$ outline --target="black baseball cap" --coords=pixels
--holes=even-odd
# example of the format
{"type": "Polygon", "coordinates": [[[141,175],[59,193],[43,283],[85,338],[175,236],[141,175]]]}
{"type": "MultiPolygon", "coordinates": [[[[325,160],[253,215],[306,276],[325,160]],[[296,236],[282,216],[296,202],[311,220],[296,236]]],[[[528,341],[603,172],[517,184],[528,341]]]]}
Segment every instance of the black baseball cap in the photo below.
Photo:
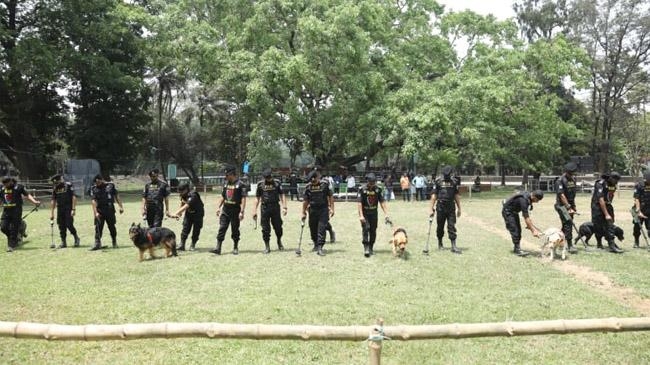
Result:
{"type": "Polygon", "coordinates": [[[375,174],[371,172],[371,173],[366,174],[366,176],[365,176],[367,181],[370,182],[375,182],[376,180],[376,176],[375,174]]]}
{"type": "Polygon", "coordinates": [[[236,173],[236,168],[233,166],[226,166],[224,169],[224,173],[227,175],[234,174],[236,173]]]}
{"type": "Polygon", "coordinates": [[[566,165],[565,163],[564,170],[567,172],[573,173],[577,171],[577,165],[573,162],[568,162],[566,165]]]}
{"type": "Polygon", "coordinates": [[[271,177],[272,175],[272,169],[270,168],[268,168],[264,170],[263,169],[262,176],[266,178],[267,177],[271,177]]]}

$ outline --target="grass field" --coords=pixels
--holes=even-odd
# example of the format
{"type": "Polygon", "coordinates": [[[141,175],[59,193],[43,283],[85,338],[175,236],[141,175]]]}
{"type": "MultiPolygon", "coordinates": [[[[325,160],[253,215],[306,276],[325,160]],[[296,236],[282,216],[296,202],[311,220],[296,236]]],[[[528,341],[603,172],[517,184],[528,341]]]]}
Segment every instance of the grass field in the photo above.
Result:
{"type": "MultiPolygon", "coordinates": [[[[218,257],[206,252],[214,246],[217,227],[214,214],[217,194],[211,193],[205,198],[207,213],[198,252],[183,252],[176,258],[137,262],[137,250],[128,242],[128,225],[139,220],[140,207],[137,194],[125,196],[125,214],[118,217],[118,248],[89,253],[93,232],[91,209],[87,201],[80,203],[76,224],[82,239],[82,248],[50,251],[49,209],[42,209],[27,218],[29,234],[25,247],[11,254],[0,252],[0,320],[71,324],[205,321],[231,323],[369,325],[381,316],[387,325],[459,323],[637,316],[649,314],[650,280],[646,274],[650,252],[632,249],[631,220],[627,212],[632,202],[631,192],[623,192],[615,200],[618,223],[626,231],[625,254],[615,255],[600,251],[569,256],[568,262],[550,264],[536,257],[520,258],[511,254],[512,246],[499,213],[504,192],[463,197],[463,215],[458,222],[460,255],[433,249],[430,256],[420,254],[427,239],[428,203],[389,202],[389,210],[395,224],[405,227],[409,234],[409,260],[393,259],[388,243],[390,230],[383,225],[378,228],[377,255],[367,260],[363,255],[355,203],[337,203],[333,222],[338,242],[326,245],[327,256],[319,257],[309,251],[307,228],[304,237],[302,258],[294,254],[299,234],[300,203],[291,202],[284,226],[286,251],[264,255],[260,229],[253,230],[251,199],[243,222],[239,256],[229,255],[232,245],[228,233],[223,255],[218,257]],[[606,286],[585,279],[592,274],[612,281],[606,286]],[[568,273],[582,270],[582,276],[568,273]]],[[[139,364],[365,364],[368,360],[367,343],[184,339],[93,342],[54,342],[0,338],[0,363],[31,364],[139,364]]],[[[595,364],[637,364],[650,363],[649,340],[645,333],[618,333],[400,342],[384,342],[382,364],[474,363],[479,364],[530,363],[595,364]]],[[[555,198],[549,195],[533,209],[532,219],[541,229],[560,224],[552,205],[555,198]]],[[[579,223],[589,218],[589,195],[578,197],[579,223]]],[[[524,247],[534,249],[538,243],[526,230],[524,247]]],[[[180,234],[181,223],[166,219],[165,225],[180,234]]],[[[435,245],[435,231],[431,234],[432,249],[435,245]]]]}

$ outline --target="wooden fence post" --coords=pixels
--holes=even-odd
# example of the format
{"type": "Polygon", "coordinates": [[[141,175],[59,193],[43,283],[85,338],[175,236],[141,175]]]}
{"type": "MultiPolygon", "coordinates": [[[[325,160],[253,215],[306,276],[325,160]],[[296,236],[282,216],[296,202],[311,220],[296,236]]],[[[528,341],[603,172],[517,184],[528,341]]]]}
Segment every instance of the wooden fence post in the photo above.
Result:
{"type": "Polygon", "coordinates": [[[369,351],[369,365],[380,365],[381,361],[381,356],[382,342],[384,339],[384,332],[383,327],[384,321],[381,317],[377,321],[377,325],[372,329],[369,335],[368,341],[369,351]]]}

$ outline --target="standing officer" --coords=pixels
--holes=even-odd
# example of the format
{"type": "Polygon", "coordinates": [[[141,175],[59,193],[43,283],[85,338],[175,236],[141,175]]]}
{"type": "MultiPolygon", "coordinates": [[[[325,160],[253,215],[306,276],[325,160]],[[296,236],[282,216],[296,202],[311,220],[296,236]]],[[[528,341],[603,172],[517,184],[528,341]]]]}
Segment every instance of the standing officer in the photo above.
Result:
{"type": "Polygon", "coordinates": [[[578,253],[577,249],[573,245],[572,235],[573,231],[573,218],[576,211],[575,197],[577,189],[574,174],[577,169],[577,165],[573,162],[569,162],[564,166],[565,173],[557,179],[555,187],[557,194],[556,202],[554,208],[558,213],[562,224],[562,228],[570,253],[578,253]]]}
{"type": "Polygon", "coordinates": [[[179,218],[181,214],[185,213],[183,221],[183,226],[181,234],[181,244],[176,250],[185,251],[186,240],[188,237],[191,230],[192,232],[192,239],[190,249],[190,251],[194,251],[203,225],[204,211],[204,205],[198,192],[190,190],[189,184],[185,183],[178,186],[178,190],[181,201],[181,207],[169,218],[179,218]]]}
{"type": "Polygon", "coordinates": [[[258,182],[256,190],[256,203],[253,214],[253,219],[257,220],[257,211],[261,201],[262,204],[261,209],[261,218],[260,222],[262,229],[262,235],[265,246],[264,254],[270,253],[270,242],[271,224],[276,236],[278,248],[280,251],[284,250],[281,240],[283,232],[282,227],[282,223],[280,203],[282,204],[282,212],[286,217],[287,211],[287,203],[281,184],[278,180],[273,179],[271,169],[264,169],[263,174],[264,180],[258,182]]]}
{"type": "Polygon", "coordinates": [[[436,179],[434,183],[434,187],[431,198],[431,210],[430,217],[434,216],[437,208],[438,213],[437,220],[437,228],[436,232],[438,240],[438,249],[442,251],[443,247],[444,227],[446,221],[447,223],[447,229],[452,248],[450,249],[454,253],[461,253],[456,244],[457,233],[455,225],[456,223],[456,218],[461,216],[461,211],[459,190],[457,180],[452,175],[452,167],[448,165],[443,167],[442,172],[442,176],[436,179]]]}
{"type": "Polygon", "coordinates": [[[638,216],[638,220],[635,220],[633,228],[634,244],[634,248],[639,248],[639,238],[644,225],[650,235],[650,221],[648,218],[650,215],[650,170],[647,170],[644,174],[644,181],[636,183],[634,191],[634,206],[633,208],[638,216]]]}
{"type": "Polygon", "coordinates": [[[222,243],[229,225],[231,226],[231,237],[234,243],[232,254],[238,256],[238,244],[240,237],[240,221],[244,219],[244,214],[246,203],[246,197],[247,193],[244,184],[237,178],[235,167],[230,166],[225,169],[226,181],[223,188],[222,194],[222,198],[219,203],[216,213],[219,218],[219,228],[217,236],[217,244],[214,250],[209,251],[217,255],[221,254],[222,243]]]}
{"type": "Polygon", "coordinates": [[[169,185],[166,182],[159,179],[159,169],[154,169],[149,172],[150,182],[145,185],[142,195],[142,214],[145,218],[149,227],[161,227],[163,218],[163,200],[166,215],[169,215],[169,201],[168,197],[170,193],[169,185]]]}
{"type": "Polygon", "coordinates": [[[529,215],[529,210],[532,209],[532,204],[541,201],[543,198],[543,192],[540,190],[536,190],[531,193],[528,192],[518,193],[503,202],[502,214],[507,228],[511,236],[514,247],[513,253],[519,256],[525,256],[529,253],[522,252],[520,247],[521,235],[521,228],[519,214],[521,212],[524,218],[526,224],[526,228],[530,230],[535,237],[539,237],[541,233],[534,225],[529,215]]]}
{"type": "Polygon", "coordinates": [[[323,246],[325,242],[325,232],[329,222],[329,218],[334,215],[334,205],[333,194],[327,181],[321,179],[320,171],[314,170],[307,175],[309,182],[305,188],[303,198],[302,215],[301,220],[305,220],[307,216],[307,208],[309,208],[309,225],[312,242],[314,243],[314,248],[319,256],[324,256],[323,246]]]}
{"type": "Polygon", "coordinates": [[[390,222],[384,197],[382,188],[376,185],[376,177],[374,173],[368,173],[366,176],[367,184],[360,186],[358,197],[358,208],[359,218],[362,228],[362,241],[364,249],[364,256],[369,257],[374,254],[373,248],[376,238],[376,232],[378,224],[378,203],[384,212],[386,222],[390,222]]]}
{"type": "Polygon", "coordinates": [[[623,251],[616,244],[614,238],[614,211],[612,203],[617,188],[617,184],[620,179],[620,175],[616,172],[612,172],[607,174],[603,174],[599,180],[594,184],[594,192],[592,196],[591,207],[592,221],[596,235],[600,235],[604,237],[608,243],[609,251],[613,253],[622,253],[623,251]]]}
{"type": "Polygon", "coordinates": [[[291,201],[293,201],[295,196],[296,200],[298,200],[298,177],[297,177],[295,172],[292,172],[288,180],[289,186],[289,190],[291,201]]]}
{"type": "Polygon", "coordinates": [[[23,203],[22,196],[25,196],[31,202],[37,206],[40,206],[40,202],[27,192],[22,184],[18,184],[15,178],[6,176],[1,179],[3,187],[0,191],[0,195],[3,211],[0,221],[0,231],[6,235],[8,239],[8,245],[7,252],[13,252],[18,246],[18,236],[22,222],[22,207],[23,203]]]}
{"type": "Polygon", "coordinates": [[[94,184],[91,188],[90,197],[91,195],[91,203],[94,216],[95,232],[95,245],[89,250],[93,251],[103,249],[101,241],[104,225],[106,223],[111,236],[113,248],[117,248],[117,244],[116,239],[117,233],[115,225],[116,221],[114,202],[118,202],[120,215],[124,212],[123,206],[118,194],[118,192],[113,183],[109,181],[105,181],[101,174],[94,176],[94,184]]]}
{"type": "MultiPolygon", "coordinates": [[[[76,211],[76,205],[77,201],[73,185],[69,182],[64,181],[62,175],[57,174],[50,179],[53,184],[51,207],[51,214],[50,219],[52,223],[54,219],[54,210],[57,209],[57,223],[59,230],[61,241],[59,248],[67,248],[66,235],[67,229],[74,236],[74,247],[79,247],[80,241],[74,226],[74,218],[76,211]]],[[[55,248],[53,241],[50,248],[55,248]]]]}

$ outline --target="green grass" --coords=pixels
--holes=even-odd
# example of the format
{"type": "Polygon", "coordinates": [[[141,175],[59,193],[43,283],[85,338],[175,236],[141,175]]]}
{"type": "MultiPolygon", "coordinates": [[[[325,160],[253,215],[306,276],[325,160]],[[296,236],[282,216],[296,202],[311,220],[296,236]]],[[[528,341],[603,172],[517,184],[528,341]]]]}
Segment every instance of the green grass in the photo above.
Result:
{"type": "MultiPolygon", "coordinates": [[[[510,254],[512,244],[487,226],[506,232],[500,214],[500,200],[506,193],[489,193],[463,198],[463,213],[486,226],[472,225],[461,217],[458,223],[460,246],[466,250],[461,256],[435,250],[427,257],[420,253],[427,239],[428,203],[389,202],[389,210],[396,225],[404,226],[409,234],[409,260],[393,259],[387,242],[391,231],[385,226],[378,227],[377,255],[369,259],[363,257],[355,203],[338,203],[333,223],[339,243],[327,245],[328,255],[322,258],[309,251],[307,228],[304,235],[302,258],[294,255],[299,235],[299,203],[291,202],[284,226],[286,251],[264,255],[260,229],[253,230],[251,200],[243,223],[239,257],[228,254],[232,246],[228,233],[221,258],[206,252],[213,247],[217,221],[214,215],[217,194],[207,195],[207,213],[198,252],[180,253],[180,257],[138,263],[136,250],[128,241],[127,226],[140,220],[137,194],[126,196],[126,213],[118,218],[118,248],[89,253],[93,232],[89,203],[81,203],[76,224],[82,238],[82,249],[50,250],[49,210],[43,209],[27,217],[30,235],[24,248],[11,254],[0,253],[0,265],[3,274],[0,283],[0,320],[72,324],[205,321],[231,323],[370,325],[380,316],[389,325],[408,325],[584,318],[640,315],[636,312],[534,258],[521,259],[510,254]]],[[[367,364],[366,343],[187,339],[92,342],[50,342],[34,340],[0,339],[0,363],[184,364],[207,363],[240,364],[367,364]]],[[[649,363],[650,355],[645,349],[650,343],[644,333],[629,333],[399,342],[384,342],[382,364],[492,363],[649,363]]],[[[644,274],[648,252],[638,251],[617,255],[602,253],[570,255],[570,260],[608,274],[618,284],[627,286],[648,297],[650,286],[644,274]]],[[[532,218],[540,227],[557,226],[559,221],[552,207],[553,198],[549,196],[535,207],[532,218]]],[[[631,225],[626,214],[630,200],[623,196],[615,201],[620,222],[628,238],[624,248],[631,248],[631,225]]],[[[588,219],[588,196],[580,196],[578,206],[583,214],[578,221],[588,219]]],[[[165,225],[180,234],[180,222],[165,220],[165,225]]],[[[527,230],[524,239],[534,241],[527,230]]]]}

